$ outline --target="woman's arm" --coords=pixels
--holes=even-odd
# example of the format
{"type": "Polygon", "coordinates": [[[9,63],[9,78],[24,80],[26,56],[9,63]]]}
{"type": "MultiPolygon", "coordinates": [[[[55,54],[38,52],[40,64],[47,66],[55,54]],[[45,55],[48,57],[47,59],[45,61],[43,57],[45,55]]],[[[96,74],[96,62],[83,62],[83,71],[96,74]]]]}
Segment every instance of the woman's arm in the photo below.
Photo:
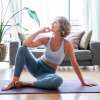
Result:
{"type": "Polygon", "coordinates": [[[65,49],[65,53],[69,56],[70,60],[75,72],[76,72],[76,73],[78,77],[81,82],[82,85],[85,86],[94,86],[96,84],[89,84],[85,83],[84,79],[83,78],[82,74],[80,70],[79,65],[76,58],[74,51],[73,45],[69,42],[68,42],[64,44],[65,49]]]}
{"type": "Polygon", "coordinates": [[[23,45],[29,47],[36,47],[44,44],[45,40],[45,38],[40,38],[36,39],[37,36],[41,33],[45,33],[50,31],[51,30],[47,27],[45,27],[41,29],[31,35],[23,41],[23,45]]]}

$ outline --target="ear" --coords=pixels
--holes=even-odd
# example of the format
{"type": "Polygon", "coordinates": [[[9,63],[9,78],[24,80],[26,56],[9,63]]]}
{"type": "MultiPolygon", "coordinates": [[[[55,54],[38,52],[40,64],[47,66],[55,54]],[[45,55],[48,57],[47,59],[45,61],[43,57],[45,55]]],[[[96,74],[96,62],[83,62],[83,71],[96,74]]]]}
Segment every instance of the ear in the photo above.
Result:
{"type": "Polygon", "coordinates": [[[61,36],[64,37],[65,35],[65,31],[61,31],[61,36]]]}

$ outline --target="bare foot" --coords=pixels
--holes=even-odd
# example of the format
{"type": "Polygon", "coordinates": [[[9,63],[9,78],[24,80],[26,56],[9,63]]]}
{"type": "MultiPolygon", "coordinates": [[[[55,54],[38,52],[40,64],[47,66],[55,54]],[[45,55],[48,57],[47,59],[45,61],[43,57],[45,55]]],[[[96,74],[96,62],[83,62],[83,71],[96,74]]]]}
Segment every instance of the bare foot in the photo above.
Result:
{"type": "Polygon", "coordinates": [[[16,83],[13,82],[9,83],[9,84],[4,86],[4,87],[0,90],[5,91],[15,88],[15,84],[16,83]]]}
{"type": "Polygon", "coordinates": [[[28,87],[32,87],[33,85],[34,84],[25,82],[19,81],[14,81],[16,82],[12,82],[7,85],[6,85],[0,90],[5,91],[15,88],[17,88],[28,87]]]}
{"type": "Polygon", "coordinates": [[[28,87],[32,87],[33,85],[34,84],[30,83],[20,81],[16,81],[15,84],[16,89],[17,88],[28,87]]]}

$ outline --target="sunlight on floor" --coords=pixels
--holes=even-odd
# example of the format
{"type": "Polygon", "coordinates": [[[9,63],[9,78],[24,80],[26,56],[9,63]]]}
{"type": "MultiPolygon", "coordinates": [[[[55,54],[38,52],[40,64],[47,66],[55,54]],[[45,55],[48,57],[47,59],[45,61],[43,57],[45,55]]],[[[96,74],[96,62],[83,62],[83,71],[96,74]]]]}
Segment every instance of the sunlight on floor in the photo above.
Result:
{"type": "Polygon", "coordinates": [[[9,67],[9,63],[7,62],[0,62],[0,70],[8,69],[9,67]]]}

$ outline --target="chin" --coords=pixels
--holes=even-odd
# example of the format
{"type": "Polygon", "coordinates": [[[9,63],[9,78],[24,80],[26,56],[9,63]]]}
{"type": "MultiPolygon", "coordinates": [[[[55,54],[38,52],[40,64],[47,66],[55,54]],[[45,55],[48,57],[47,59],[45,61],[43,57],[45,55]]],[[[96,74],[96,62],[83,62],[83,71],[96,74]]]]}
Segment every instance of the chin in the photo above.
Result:
{"type": "Polygon", "coordinates": [[[51,28],[51,32],[54,32],[53,28],[52,30],[51,28]]]}

